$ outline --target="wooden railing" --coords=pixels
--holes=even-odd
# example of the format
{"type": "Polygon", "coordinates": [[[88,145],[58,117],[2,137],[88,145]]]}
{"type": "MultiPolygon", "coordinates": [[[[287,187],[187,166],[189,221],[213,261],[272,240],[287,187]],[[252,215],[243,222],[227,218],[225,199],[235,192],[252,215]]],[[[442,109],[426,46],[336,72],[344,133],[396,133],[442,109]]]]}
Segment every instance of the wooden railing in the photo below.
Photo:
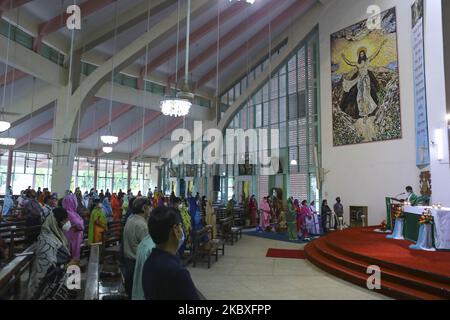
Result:
{"type": "Polygon", "coordinates": [[[91,245],[89,262],[88,267],[86,281],[86,287],[84,296],[84,300],[98,300],[99,296],[99,272],[100,254],[101,244],[95,244],[91,245]]]}

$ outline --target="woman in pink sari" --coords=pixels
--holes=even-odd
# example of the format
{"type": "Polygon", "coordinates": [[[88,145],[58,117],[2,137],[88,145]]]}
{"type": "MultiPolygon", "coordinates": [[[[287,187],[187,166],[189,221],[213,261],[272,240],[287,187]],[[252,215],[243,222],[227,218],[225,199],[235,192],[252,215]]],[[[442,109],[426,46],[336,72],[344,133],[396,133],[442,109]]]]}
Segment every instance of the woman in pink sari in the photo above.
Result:
{"type": "Polygon", "coordinates": [[[257,207],[257,203],[255,197],[253,194],[249,201],[249,206],[250,224],[251,226],[255,226],[256,225],[256,221],[257,207]]]}
{"type": "Polygon", "coordinates": [[[267,197],[264,197],[261,203],[260,208],[260,228],[264,231],[266,231],[269,226],[270,228],[270,224],[271,210],[269,204],[267,200],[267,197]]]}
{"type": "Polygon", "coordinates": [[[82,217],[77,213],[77,199],[73,194],[69,194],[63,199],[62,204],[63,208],[68,212],[68,218],[72,227],[64,233],[69,243],[69,248],[73,262],[78,264],[80,261],[80,248],[83,241],[84,222],[82,217]]]}
{"type": "MultiPolygon", "coordinates": [[[[303,200],[301,205],[299,209],[299,213],[297,217],[297,227],[299,231],[298,234],[300,238],[303,238],[303,240],[309,240],[309,235],[306,223],[306,219],[308,219],[311,215],[310,211],[307,205],[307,200],[303,200]]],[[[298,205],[298,201],[296,200],[297,201],[297,205],[298,205]]]]}

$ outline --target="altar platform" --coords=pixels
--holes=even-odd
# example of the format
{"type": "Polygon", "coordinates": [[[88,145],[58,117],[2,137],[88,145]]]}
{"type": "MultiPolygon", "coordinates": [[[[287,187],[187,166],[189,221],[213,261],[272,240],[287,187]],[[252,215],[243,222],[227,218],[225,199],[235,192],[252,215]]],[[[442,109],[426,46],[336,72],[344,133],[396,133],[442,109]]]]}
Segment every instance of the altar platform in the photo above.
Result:
{"type": "Polygon", "coordinates": [[[397,299],[450,300],[450,252],[446,251],[428,252],[408,249],[412,242],[405,240],[395,240],[387,239],[385,234],[375,232],[376,227],[348,229],[332,233],[308,244],[305,249],[307,259],[320,268],[338,277],[366,288],[369,275],[366,273],[368,266],[375,265],[381,267],[381,288],[380,293],[397,299]]]}

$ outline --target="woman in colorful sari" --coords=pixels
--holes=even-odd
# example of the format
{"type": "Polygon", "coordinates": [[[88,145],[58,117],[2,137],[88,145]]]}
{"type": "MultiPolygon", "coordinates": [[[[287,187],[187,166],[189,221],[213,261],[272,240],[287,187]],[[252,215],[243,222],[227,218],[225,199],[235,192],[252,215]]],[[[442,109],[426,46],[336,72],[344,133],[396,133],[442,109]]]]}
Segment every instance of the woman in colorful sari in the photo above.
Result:
{"type": "Polygon", "coordinates": [[[183,227],[185,235],[185,240],[178,251],[181,257],[182,257],[187,246],[191,247],[192,237],[191,239],[192,224],[191,217],[187,208],[184,202],[179,198],[177,198],[175,204],[175,205],[178,209],[180,212],[183,224],[183,227]]]}
{"type": "Polygon", "coordinates": [[[63,300],[68,298],[69,291],[66,285],[67,274],[66,273],[66,267],[71,258],[66,237],[63,232],[69,230],[71,225],[68,219],[68,212],[62,208],[56,208],[47,218],[44,222],[35,249],[35,258],[31,270],[28,286],[28,298],[34,300],[63,300]]]}
{"type": "Polygon", "coordinates": [[[292,197],[291,196],[288,200],[288,208],[286,216],[287,223],[288,229],[289,240],[290,240],[294,241],[298,239],[297,222],[297,212],[294,206],[294,202],[292,197]]]}
{"type": "Polygon", "coordinates": [[[113,193],[111,199],[111,203],[113,220],[116,222],[117,221],[121,221],[121,206],[119,198],[118,198],[116,193],[113,193]]]}
{"type": "Polygon", "coordinates": [[[307,205],[307,201],[305,200],[301,202],[300,213],[297,218],[298,227],[299,229],[299,234],[298,232],[299,237],[306,241],[308,241],[309,240],[309,236],[308,229],[306,225],[306,220],[311,217],[310,211],[307,205]]]}
{"type": "Polygon", "coordinates": [[[11,187],[8,187],[4,199],[4,204],[2,210],[2,215],[5,216],[10,215],[14,206],[14,202],[12,196],[12,192],[11,187]]]}
{"type": "Polygon", "coordinates": [[[270,228],[271,210],[268,202],[267,197],[264,197],[262,203],[261,201],[260,210],[260,227],[262,230],[263,231],[267,231],[268,228],[270,228]]]}
{"type": "Polygon", "coordinates": [[[103,200],[103,209],[109,221],[112,218],[113,214],[111,206],[108,198],[106,197],[104,197],[103,200]]]}
{"type": "Polygon", "coordinates": [[[89,244],[102,242],[102,233],[107,230],[107,219],[106,215],[102,209],[102,204],[98,198],[94,202],[94,207],[91,213],[90,218],[88,234],[88,242],[89,244]]]}
{"type": "Polygon", "coordinates": [[[78,214],[76,210],[77,206],[77,200],[74,194],[67,194],[62,201],[62,207],[67,210],[69,220],[71,224],[71,228],[64,233],[69,243],[69,248],[71,255],[72,259],[75,264],[79,264],[80,260],[80,248],[83,241],[84,221],[82,217],[78,214]]]}
{"type": "Polygon", "coordinates": [[[257,207],[257,202],[255,196],[256,195],[252,195],[249,201],[249,208],[250,220],[250,224],[251,226],[255,226],[256,224],[256,217],[258,208],[257,207]]]}
{"type": "Polygon", "coordinates": [[[192,196],[189,200],[189,211],[191,218],[192,223],[192,227],[194,231],[200,230],[204,227],[203,226],[201,219],[201,212],[196,198],[192,196]]]}

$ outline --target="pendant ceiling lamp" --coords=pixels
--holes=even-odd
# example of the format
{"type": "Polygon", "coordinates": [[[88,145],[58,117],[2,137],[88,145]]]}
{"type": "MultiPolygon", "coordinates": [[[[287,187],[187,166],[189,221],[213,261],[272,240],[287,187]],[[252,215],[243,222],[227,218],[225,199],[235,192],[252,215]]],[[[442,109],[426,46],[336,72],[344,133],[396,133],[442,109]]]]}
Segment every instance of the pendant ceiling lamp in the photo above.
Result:
{"type": "Polygon", "coordinates": [[[111,153],[113,150],[113,148],[109,146],[103,146],[102,151],[107,154],[111,153]]]}
{"type": "Polygon", "coordinates": [[[108,133],[100,137],[100,140],[106,145],[101,149],[106,153],[110,153],[114,150],[111,146],[115,144],[119,141],[118,137],[112,134],[112,125],[111,127],[112,119],[113,93],[114,89],[114,74],[115,68],[114,61],[114,57],[116,53],[117,39],[117,1],[115,7],[115,23],[114,44],[112,60],[111,83],[110,97],[109,114],[108,133]]]}
{"type": "MultiPolygon", "coordinates": [[[[9,130],[11,127],[11,123],[5,120],[5,107],[6,93],[7,79],[9,63],[10,45],[12,32],[11,31],[11,23],[9,23],[8,32],[8,40],[7,45],[6,58],[3,89],[2,102],[2,106],[0,116],[0,133],[8,131],[8,137],[0,137],[0,145],[9,146],[14,146],[16,143],[16,139],[9,137],[9,130]]],[[[13,90],[11,93],[11,102],[13,98],[13,90]]],[[[14,68],[13,73],[14,75],[14,68]]],[[[11,4],[12,7],[12,1],[11,4]]],[[[13,89],[13,84],[12,87],[13,89]]]]}
{"type": "MultiPolygon", "coordinates": [[[[163,114],[167,116],[180,117],[184,117],[188,115],[192,106],[192,102],[194,98],[194,95],[191,91],[189,85],[189,66],[190,26],[190,22],[191,0],[187,0],[187,20],[186,43],[185,72],[185,76],[184,83],[180,91],[176,95],[176,97],[172,98],[169,97],[161,101],[161,110],[163,114]]],[[[176,70],[176,74],[179,72],[176,70]]],[[[178,54],[177,59],[178,61],[178,54]]],[[[177,41],[178,44],[178,38],[177,41]]]]}
{"type": "Polygon", "coordinates": [[[11,24],[9,24],[8,33],[7,51],[6,54],[5,71],[4,76],[2,102],[2,108],[0,118],[0,132],[4,132],[8,130],[11,126],[11,123],[5,120],[4,115],[5,111],[6,89],[7,77],[8,73],[9,61],[10,46],[11,30],[11,24]]]}

